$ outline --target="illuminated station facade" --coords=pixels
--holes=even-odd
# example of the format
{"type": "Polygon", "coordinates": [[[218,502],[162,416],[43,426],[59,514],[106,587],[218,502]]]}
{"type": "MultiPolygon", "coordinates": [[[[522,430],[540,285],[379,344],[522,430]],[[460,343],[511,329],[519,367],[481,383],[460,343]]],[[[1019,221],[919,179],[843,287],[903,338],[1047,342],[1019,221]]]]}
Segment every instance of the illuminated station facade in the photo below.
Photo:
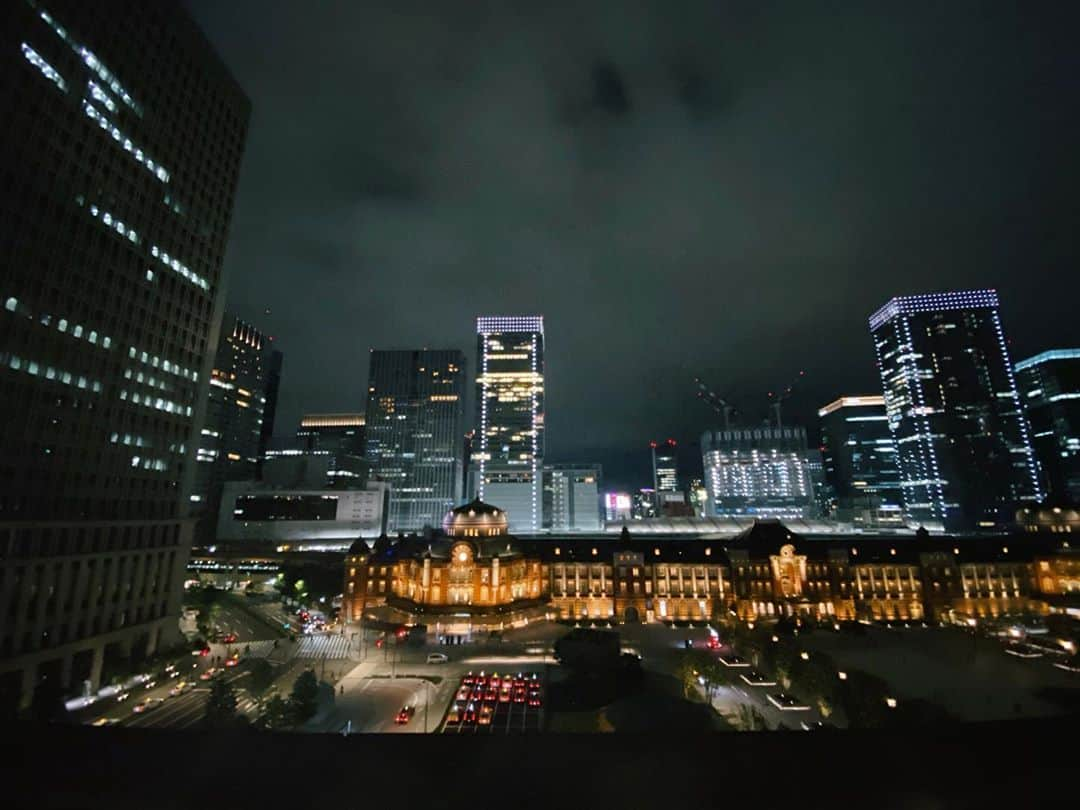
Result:
{"type": "Polygon", "coordinates": [[[721,538],[657,539],[624,531],[618,537],[517,539],[508,532],[508,514],[499,508],[477,500],[448,512],[441,532],[355,543],[346,555],[342,613],[347,622],[384,621],[425,625],[437,635],[467,637],[477,632],[525,624],[536,619],[590,620],[617,623],[738,620],[765,621],[800,615],[826,621],[966,621],[1024,613],[1048,613],[1056,601],[1080,596],[1080,558],[1061,535],[933,537],[922,531],[910,536],[803,538],[775,520],[758,520],[739,535],[721,538]]]}

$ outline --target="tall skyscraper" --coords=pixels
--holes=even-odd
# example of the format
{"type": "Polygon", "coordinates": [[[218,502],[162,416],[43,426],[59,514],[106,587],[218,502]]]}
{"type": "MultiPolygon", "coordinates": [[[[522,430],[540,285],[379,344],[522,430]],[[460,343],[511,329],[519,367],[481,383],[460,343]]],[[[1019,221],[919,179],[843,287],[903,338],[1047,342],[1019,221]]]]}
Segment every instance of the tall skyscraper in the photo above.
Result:
{"type": "Polygon", "coordinates": [[[894,443],[889,427],[883,396],[843,396],[818,410],[825,477],[833,500],[833,517],[869,528],[899,527],[903,525],[902,493],[894,443]]]}
{"type": "Polygon", "coordinates": [[[675,440],[670,438],[663,442],[651,441],[650,446],[652,453],[653,477],[654,488],[658,493],[669,492],[678,492],[678,473],[675,440]]]}
{"type": "Polygon", "coordinates": [[[417,531],[427,526],[438,527],[446,513],[455,506],[461,495],[459,491],[462,432],[462,413],[465,379],[465,358],[460,350],[372,350],[370,360],[366,428],[366,452],[372,476],[391,484],[389,531],[417,531]]]}
{"type": "Polygon", "coordinates": [[[1080,504],[1080,349],[1057,349],[1044,352],[1016,364],[1017,382],[1032,431],[1032,439],[1049,503],[1055,505],[1080,504]]]}
{"type": "Polygon", "coordinates": [[[478,346],[477,408],[478,438],[474,440],[474,466],[477,478],[476,491],[480,498],[505,510],[509,518],[511,532],[536,532],[541,529],[542,517],[541,469],[544,452],[544,325],[542,316],[478,317],[477,322],[478,346]]]}
{"type": "Polygon", "coordinates": [[[366,413],[313,413],[303,415],[296,435],[301,448],[308,451],[327,451],[359,456],[365,456],[366,434],[366,413]]]}
{"type": "Polygon", "coordinates": [[[542,523],[544,531],[582,531],[597,532],[602,529],[600,513],[600,487],[602,475],[601,465],[563,464],[553,464],[543,466],[543,512],[542,523]]]}
{"type": "Polygon", "coordinates": [[[274,348],[272,339],[234,315],[227,313],[222,324],[209,383],[206,417],[197,443],[195,480],[191,496],[193,511],[200,515],[198,538],[200,542],[212,542],[223,482],[255,479],[272,432],[282,365],[282,353],[274,348]]]}
{"type": "Polygon", "coordinates": [[[1040,500],[1040,486],[1026,418],[1023,412],[999,312],[998,296],[993,289],[895,297],[869,318],[890,428],[897,450],[906,513],[912,522],[939,521],[948,529],[983,528],[1003,529],[1013,525],[1017,505],[1040,500]]]}
{"type": "Polygon", "coordinates": [[[35,689],[95,687],[116,662],[137,660],[176,637],[182,582],[194,525],[189,512],[194,459],[223,308],[222,266],[250,110],[245,95],[179,3],[58,3],[12,0],[0,8],[0,49],[4,62],[0,93],[0,321],[0,550],[0,705],[26,704],[35,689]]]}
{"type": "Polygon", "coordinates": [[[706,431],[701,440],[709,516],[739,516],[786,519],[804,519],[816,513],[813,484],[807,458],[807,443],[805,430],[801,427],[761,427],[706,431]]]}

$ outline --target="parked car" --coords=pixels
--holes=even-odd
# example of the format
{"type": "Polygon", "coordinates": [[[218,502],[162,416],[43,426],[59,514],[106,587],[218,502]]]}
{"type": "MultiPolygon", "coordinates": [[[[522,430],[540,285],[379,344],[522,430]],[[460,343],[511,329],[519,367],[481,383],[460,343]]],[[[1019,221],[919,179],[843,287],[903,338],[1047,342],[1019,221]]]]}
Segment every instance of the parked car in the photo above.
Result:
{"type": "Polygon", "coordinates": [[[427,655],[427,664],[444,664],[448,662],[448,656],[441,653],[434,652],[427,655]]]}

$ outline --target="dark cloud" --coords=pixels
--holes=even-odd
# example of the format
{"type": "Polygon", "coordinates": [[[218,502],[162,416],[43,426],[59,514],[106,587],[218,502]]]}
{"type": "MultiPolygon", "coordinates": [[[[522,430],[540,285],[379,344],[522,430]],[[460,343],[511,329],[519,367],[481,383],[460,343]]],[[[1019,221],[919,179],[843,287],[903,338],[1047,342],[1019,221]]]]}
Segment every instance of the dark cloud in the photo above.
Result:
{"type": "Polygon", "coordinates": [[[630,111],[631,106],[623,80],[616,68],[608,63],[597,63],[592,70],[592,79],[594,88],[593,97],[593,102],[596,107],[615,116],[623,116],[630,111]]]}
{"type": "Polygon", "coordinates": [[[1005,322],[1018,356],[1076,340],[1077,242],[1074,198],[1080,179],[1076,12],[1069,4],[1044,5],[1034,14],[1015,4],[718,3],[633,0],[591,3],[296,2],[188,0],[191,9],[253,100],[254,111],[228,258],[232,304],[272,330],[286,355],[279,430],[288,432],[301,410],[361,408],[370,346],[448,345],[474,352],[473,317],[480,312],[542,312],[547,317],[549,454],[564,459],[594,455],[621,476],[633,451],[652,437],[674,435],[688,449],[714,418],[694,396],[693,376],[703,376],[756,421],[766,414],[766,392],[786,385],[801,367],[809,373],[790,406],[792,417],[809,421],[814,407],[840,393],[878,388],[865,317],[892,294],[968,286],[999,288],[1005,322]]]}

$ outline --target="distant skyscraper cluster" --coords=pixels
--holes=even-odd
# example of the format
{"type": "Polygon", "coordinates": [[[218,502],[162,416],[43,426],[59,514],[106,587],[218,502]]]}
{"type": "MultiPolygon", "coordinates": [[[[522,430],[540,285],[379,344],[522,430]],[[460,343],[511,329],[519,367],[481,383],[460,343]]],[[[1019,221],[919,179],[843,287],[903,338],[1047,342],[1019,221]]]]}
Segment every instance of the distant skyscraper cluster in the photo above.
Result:
{"type": "Polygon", "coordinates": [[[1044,352],[1016,364],[1017,384],[1030,421],[1032,442],[1042,475],[1041,479],[1051,503],[1080,505],[1080,349],[1058,349],[1044,352]]]}
{"type": "MultiPolygon", "coordinates": [[[[135,661],[176,640],[183,576],[194,525],[189,513],[218,330],[224,309],[223,261],[250,111],[248,100],[179,3],[92,4],[11,0],[0,13],[0,42],[5,74],[0,84],[0,175],[2,179],[0,251],[0,567],[5,608],[0,616],[0,709],[28,702],[36,687],[90,682],[94,688],[116,660],[135,661]]],[[[243,451],[245,459],[260,439],[254,434],[243,451]]]]}

